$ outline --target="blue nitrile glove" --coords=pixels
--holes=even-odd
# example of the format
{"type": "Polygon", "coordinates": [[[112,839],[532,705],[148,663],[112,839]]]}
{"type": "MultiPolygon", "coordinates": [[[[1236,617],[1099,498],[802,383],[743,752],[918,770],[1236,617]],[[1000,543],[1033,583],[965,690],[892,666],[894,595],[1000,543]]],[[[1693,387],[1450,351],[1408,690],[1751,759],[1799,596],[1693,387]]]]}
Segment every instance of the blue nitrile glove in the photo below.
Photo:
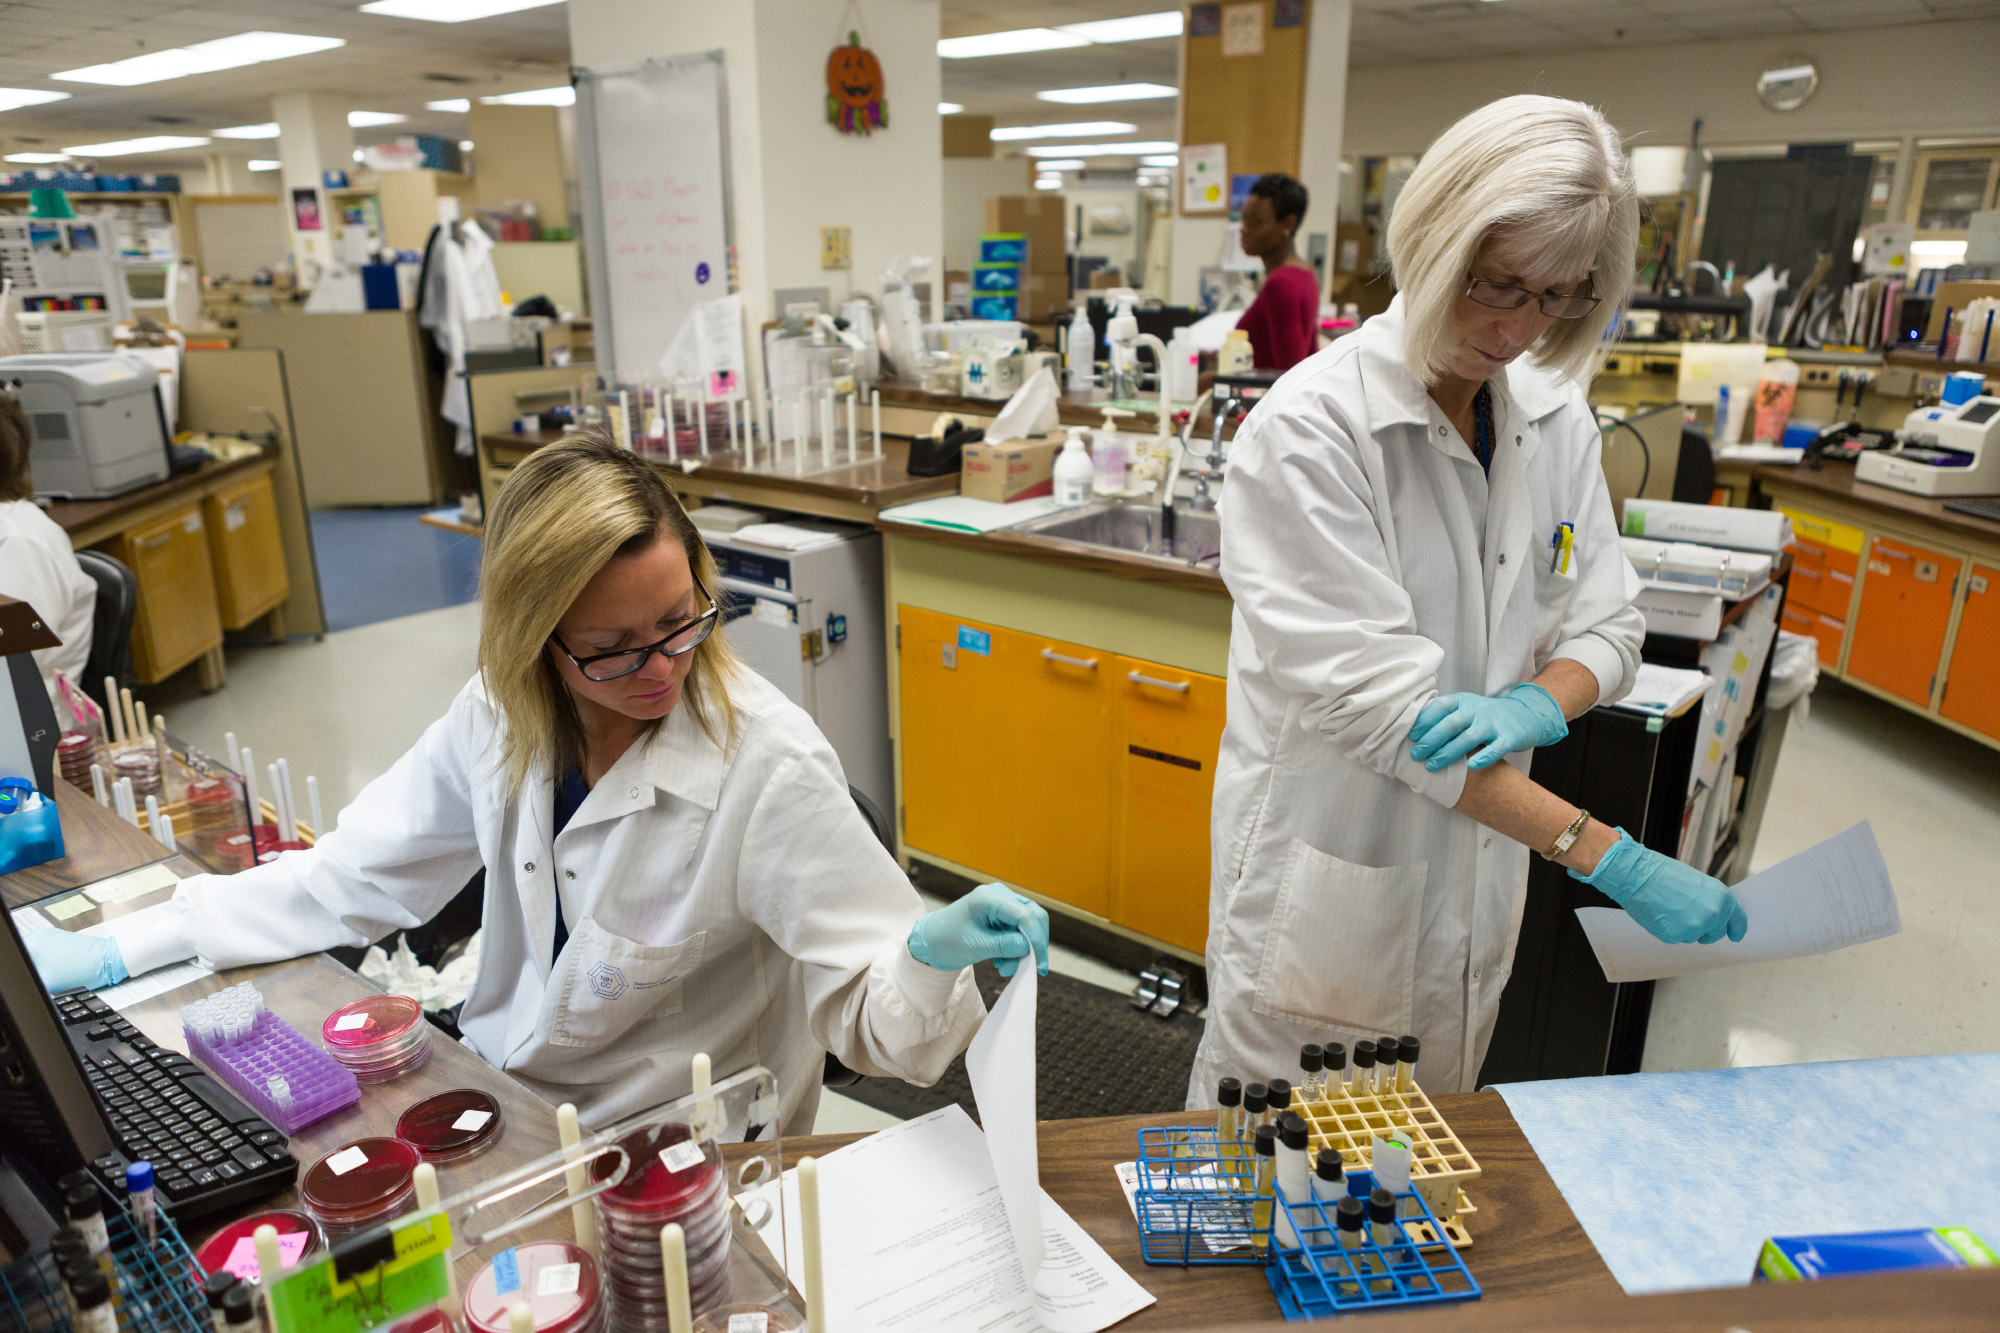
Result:
{"type": "Polygon", "coordinates": [[[1478,771],[1491,765],[1510,753],[1554,744],[1568,735],[1563,713],[1551,694],[1541,686],[1525,682],[1503,695],[1489,697],[1465,692],[1438,696],[1422,709],[1410,733],[1413,759],[1424,762],[1428,771],[1437,772],[1471,755],[1467,767],[1478,771]]]}
{"type": "Polygon", "coordinates": [[[1652,935],[1667,943],[1716,943],[1726,935],[1731,942],[1740,941],[1747,931],[1747,914],[1724,884],[1692,867],[1641,845],[1619,828],[1619,841],[1604,853],[1594,871],[1587,876],[1571,870],[1570,875],[1598,889],[1619,904],[1652,935]]]}
{"type": "Polygon", "coordinates": [[[51,994],[82,988],[96,990],[125,981],[130,974],[115,939],[77,934],[61,928],[48,928],[29,933],[24,939],[30,958],[51,994]]]}
{"type": "Polygon", "coordinates": [[[908,950],[917,961],[949,973],[991,958],[1002,975],[1012,977],[1019,958],[1034,955],[1039,975],[1048,975],[1049,920],[1045,909],[1000,884],[986,884],[943,908],[918,919],[908,937],[908,950]]]}

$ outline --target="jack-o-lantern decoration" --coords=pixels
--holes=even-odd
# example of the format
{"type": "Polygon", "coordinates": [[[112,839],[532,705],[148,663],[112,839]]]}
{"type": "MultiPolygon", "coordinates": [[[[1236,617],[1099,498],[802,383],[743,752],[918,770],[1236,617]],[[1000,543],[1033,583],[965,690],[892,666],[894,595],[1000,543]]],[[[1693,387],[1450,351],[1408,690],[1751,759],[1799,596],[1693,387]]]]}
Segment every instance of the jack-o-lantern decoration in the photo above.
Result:
{"type": "Polygon", "coordinates": [[[888,121],[883,72],[879,61],[873,52],[862,46],[858,32],[850,32],[848,44],[835,47],[827,63],[827,114],[829,122],[843,133],[869,135],[874,128],[886,128],[888,121]]]}

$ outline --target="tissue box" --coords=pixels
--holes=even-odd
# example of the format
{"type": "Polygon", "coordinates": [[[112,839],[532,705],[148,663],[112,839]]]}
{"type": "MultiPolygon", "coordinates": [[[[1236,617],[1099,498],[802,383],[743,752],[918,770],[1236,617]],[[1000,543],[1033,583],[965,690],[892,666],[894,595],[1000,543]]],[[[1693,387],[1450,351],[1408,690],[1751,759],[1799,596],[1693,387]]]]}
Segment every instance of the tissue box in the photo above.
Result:
{"type": "Polygon", "coordinates": [[[2000,1266],[2000,1257],[1972,1231],[1962,1226],[1813,1236],[1775,1237],[1764,1242],[1751,1281],[1808,1281],[1827,1277],[1901,1270],[1954,1269],[2000,1266]]]}
{"type": "Polygon", "coordinates": [[[1053,490],[1052,471],[1055,457],[1062,444],[1058,439],[1042,442],[1017,440],[998,444],[983,442],[967,445],[963,451],[961,496],[1001,503],[1051,494],[1053,490]]]}

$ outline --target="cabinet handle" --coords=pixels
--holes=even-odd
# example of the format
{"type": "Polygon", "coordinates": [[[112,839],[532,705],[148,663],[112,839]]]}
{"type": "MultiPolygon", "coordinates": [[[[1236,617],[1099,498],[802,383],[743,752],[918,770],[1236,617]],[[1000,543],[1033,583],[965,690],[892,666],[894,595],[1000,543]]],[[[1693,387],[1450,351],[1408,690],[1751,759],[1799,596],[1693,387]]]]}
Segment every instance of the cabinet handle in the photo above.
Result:
{"type": "Polygon", "coordinates": [[[1094,670],[1098,664],[1098,658],[1082,659],[1058,653],[1046,647],[1041,650],[1041,655],[1043,659],[1085,669],[1094,670]]]}
{"type": "Polygon", "coordinates": [[[1184,693],[1191,689],[1191,681],[1173,682],[1150,677],[1134,670],[1128,672],[1128,680],[1134,683],[1184,693]]]}
{"type": "Polygon", "coordinates": [[[151,550],[159,548],[172,540],[172,533],[167,533],[148,539],[143,539],[137,543],[141,550],[151,550]]]}

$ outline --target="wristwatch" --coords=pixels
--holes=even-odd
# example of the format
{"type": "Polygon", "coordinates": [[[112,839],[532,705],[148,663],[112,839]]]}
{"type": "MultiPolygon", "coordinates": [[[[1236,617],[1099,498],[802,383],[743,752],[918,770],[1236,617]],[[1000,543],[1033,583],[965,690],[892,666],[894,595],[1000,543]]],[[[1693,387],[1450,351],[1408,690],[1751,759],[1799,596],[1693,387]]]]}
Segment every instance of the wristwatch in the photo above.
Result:
{"type": "Polygon", "coordinates": [[[1545,859],[1552,862],[1556,861],[1570,850],[1580,836],[1590,817],[1589,812],[1580,810],[1576,817],[1556,838],[1547,851],[1542,854],[1545,859]]]}

